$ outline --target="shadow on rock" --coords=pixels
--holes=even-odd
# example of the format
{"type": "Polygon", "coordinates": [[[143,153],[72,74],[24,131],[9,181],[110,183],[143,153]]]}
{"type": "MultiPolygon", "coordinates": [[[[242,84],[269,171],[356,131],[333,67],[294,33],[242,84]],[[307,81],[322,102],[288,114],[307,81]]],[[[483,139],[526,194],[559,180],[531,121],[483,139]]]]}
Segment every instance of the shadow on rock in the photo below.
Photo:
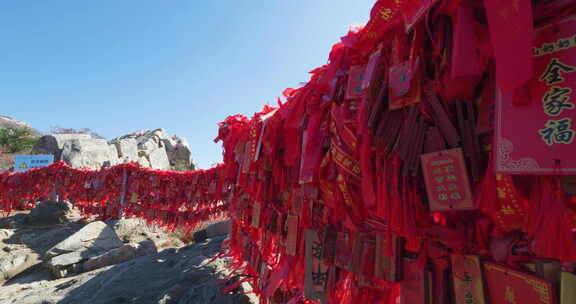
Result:
{"type": "MultiPolygon", "coordinates": [[[[190,304],[250,303],[249,298],[238,292],[227,294],[222,294],[223,285],[218,282],[223,280],[226,269],[225,260],[219,259],[210,262],[210,257],[218,252],[224,237],[219,237],[200,244],[193,245],[179,249],[169,249],[157,254],[143,257],[117,265],[97,274],[92,278],[71,290],[58,304],[86,303],[104,304],[119,303],[190,304]]],[[[76,284],[69,285],[70,289],[76,284]]]]}
{"type": "Polygon", "coordinates": [[[51,201],[42,202],[28,214],[16,214],[12,216],[0,219],[0,284],[1,284],[39,265],[47,251],[55,245],[64,240],[81,229],[85,225],[78,213],[73,212],[70,203],[51,201]]]}

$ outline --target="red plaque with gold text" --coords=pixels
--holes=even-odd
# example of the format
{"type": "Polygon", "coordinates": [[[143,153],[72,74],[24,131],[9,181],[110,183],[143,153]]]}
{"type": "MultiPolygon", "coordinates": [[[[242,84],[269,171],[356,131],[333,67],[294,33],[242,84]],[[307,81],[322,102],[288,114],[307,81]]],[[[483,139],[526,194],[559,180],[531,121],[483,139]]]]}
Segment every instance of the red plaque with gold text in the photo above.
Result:
{"type": "Polygon", "coordinates": [[[576,170],[576,109],[576,17],[572,16],[563,20],[536,29],[534,41],[534,72],[525,89],[512,92],[497,91],[496,158],[496,172],[506,174],[575,174],[576,170]]]}
{"type": "Polygon", "coordinates": [[[469,183],[469,180],[463,155],[462,148],[453,149],[421,155],[421,159],[428,197],[429,204],[431,211],[447,211],[470,210],[475,209],[469,183]]]}
{"type": "Polygon", "coordinates": [[[548,281],[532,275],[517,271],[508,268],[494,263],[487,262],[483,264],[488,293],[489,303],[494,304],[552,304],[556,303],[554,297],[552,283],[548,281]]]}

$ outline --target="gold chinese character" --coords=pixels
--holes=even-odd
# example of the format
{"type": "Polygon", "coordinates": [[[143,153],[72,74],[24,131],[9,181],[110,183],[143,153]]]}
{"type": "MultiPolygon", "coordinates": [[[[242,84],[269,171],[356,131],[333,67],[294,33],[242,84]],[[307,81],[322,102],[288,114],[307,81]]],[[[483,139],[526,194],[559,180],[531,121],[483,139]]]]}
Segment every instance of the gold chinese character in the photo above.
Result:
{"type": "Polygon", "coordinates": [[[450,197],[450,198],[454,200],[458,200],[462,199],[462,197],[460,193],[456,192],[457,193],[452,193],[450,197]]]}
{"type": "Polygon", "coordinates": [[[501,212],[506,215],[511,215],[515,213],[513,209],[509,205],[506,205],[502,206],[501,212]]]}
{"type": "Polygon", "coordinates": [[[518,304],[517,303],[515,299],[515,295],[513,290],[511,287],[507,286],[506,288],[505,295],[505,299],[506,303],[514,304],[518,304]]]}
{"type": "Polygon", "coordinates": [[[546,128],[539,130],[539,134],[540,134],[547,145],[560,144],[570,144],[573,142],[575,131],[571,129],[571,125],[572,121],[571,118],[566,118],[559,120],[550,120],[545,124],[546,128]]]}
{"type": "Polygon", "coordinates": [[[449,175],[445,178],[447,178],[447,181],[454,181],[456,180],[456,176],[454,175],[449,175]]]}
{"type": "Polygon", "coordinates": [[[564,109],[574,109],[574,104],[570,102],[570,95],[573,89],[569,88],[563,88],[554,86],[543,96],[542,100],[544,111],[547,115],[553,116],[557,116],[561,114],[564,109]]]}
{"type": "Polygon", "coordinates": [[[454,166],[449,165],[451,166],[446,166],[445,168],[445,172],[448,173],[454,172],[455,169],[454,166]]]}
{"type": "Polygon", "coordinates": [[[449,190],[452,191],[458,190],[458,186],[455,184],[449,184],[448,187],[449,190]]]}
{"type": "Polygon", "coordinates": [[[391,19],[392,15],[392,10],[389,8],[387,8],[380,11],[381,18],[387,21],[389,21],[391,19]]]}
{"type": "Polygon", "coordinates": [[[448,195],[445,193],[440,194],[438,195],[438,199],[442,201],[448,200],[448,195]]]}
{"type": "Polygon", "coordinates": [[[444,192],[447,191],[446,187],[442,185],[436,187],[436,191],[440,192],[444,192]]]}
{"type": "Polygon", "coordinates": [[[562,73],[571,73],[576,71],[576,67],[565,64],[561,62],[557,58],[553,58],[548,64],[546,69],[544,73],[540,76],[540,81],[545,81],[549,85],[563,82],[564,78],[562,77],[562,73]]]}
{"type": "Polygon", "coordinates": [[[443,183],[444,181],[444,177],[442,176],[438,176],[434,178],[437,183],[443,183]]]}
{"type": "Polygon", "coordinates": [[[433,173],[436,174],[441,174],[442,172],[441,168],[437,167],[435,169],[434,167],[433,173]]]}

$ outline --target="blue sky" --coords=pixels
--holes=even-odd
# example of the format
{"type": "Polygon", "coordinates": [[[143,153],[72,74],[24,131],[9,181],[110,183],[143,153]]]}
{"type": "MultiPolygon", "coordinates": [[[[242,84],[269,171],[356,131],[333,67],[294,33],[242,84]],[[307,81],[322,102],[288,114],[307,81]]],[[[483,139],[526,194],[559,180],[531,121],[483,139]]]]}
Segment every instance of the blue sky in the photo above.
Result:
{"type": "Polygon", "coordinates": [[[217,124],[229,115],[240,113],[250,116],[267,102],[274,104],[276,97],[287,87],[294,87],[309,79],[308,71],[325,63],[331,46],[354,24],[366,23],[374,0],[243,0],[231,1],[163,0],[109,0],[87,1],[53,0],[47,1],[11,0],[0,3],[0,113],[25,121],[45,133],[53,126],[92,129],[110,139],[140,129],[164,128],[168,133],[186,137],[190,142],[195,160],[204,169],[222,160],[220,146],[211,142],[217,133],[217,124]]]}

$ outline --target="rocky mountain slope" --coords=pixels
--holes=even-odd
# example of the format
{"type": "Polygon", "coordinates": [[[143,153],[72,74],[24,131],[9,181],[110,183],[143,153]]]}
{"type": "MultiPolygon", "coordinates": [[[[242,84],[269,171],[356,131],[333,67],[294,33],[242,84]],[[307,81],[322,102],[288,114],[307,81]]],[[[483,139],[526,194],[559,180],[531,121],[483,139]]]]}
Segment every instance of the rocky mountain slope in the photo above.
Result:
{"type": "Polygon", "coordinates": [[[32,134],[30,134],[34,136],[38,136],[42,135],[39,131],[33,128],[28,124],[24,122],[16,120],[11,117],[2,115],[0,115],[0,129],[5,128],[18,128],[27,127],[31,129],[32,130],[32,134]]]}
{"type": "Polygon", "coordinates": [[[82,168],[97,169],[127,162],[137,162],[144,167],[165,170],[195,170],[190,147],[185,139],[175,136],[169,136],[163,129],[139,131],[107,141],[84,134],[56,134],[46,135],[41,138],[32,150],[32,154],[54,154],[56,162],[61,160],[76,168],[82,168]]]}
{"type": "Polygon", "coordinates": [[[224,295],[222,289],[236,280],[228,281],[229,273],[226,267],[228,260],[221,258],[211,258],[222,249],[222,243],[226,237],[226,225],[214,224],[199,233],[203,237],[196,244],[187,245],[174,239],[173,235],[146,225],[138,219],[126,219],[107,221],[86,221],[62,202],[46,201],[37,206],[30,214],[23,213],[0,219],[0,304],[111,303],[191,304],[196,303],[258,303],[257,299],[244,294],[250,286],[244,285],[224,295]]]}

